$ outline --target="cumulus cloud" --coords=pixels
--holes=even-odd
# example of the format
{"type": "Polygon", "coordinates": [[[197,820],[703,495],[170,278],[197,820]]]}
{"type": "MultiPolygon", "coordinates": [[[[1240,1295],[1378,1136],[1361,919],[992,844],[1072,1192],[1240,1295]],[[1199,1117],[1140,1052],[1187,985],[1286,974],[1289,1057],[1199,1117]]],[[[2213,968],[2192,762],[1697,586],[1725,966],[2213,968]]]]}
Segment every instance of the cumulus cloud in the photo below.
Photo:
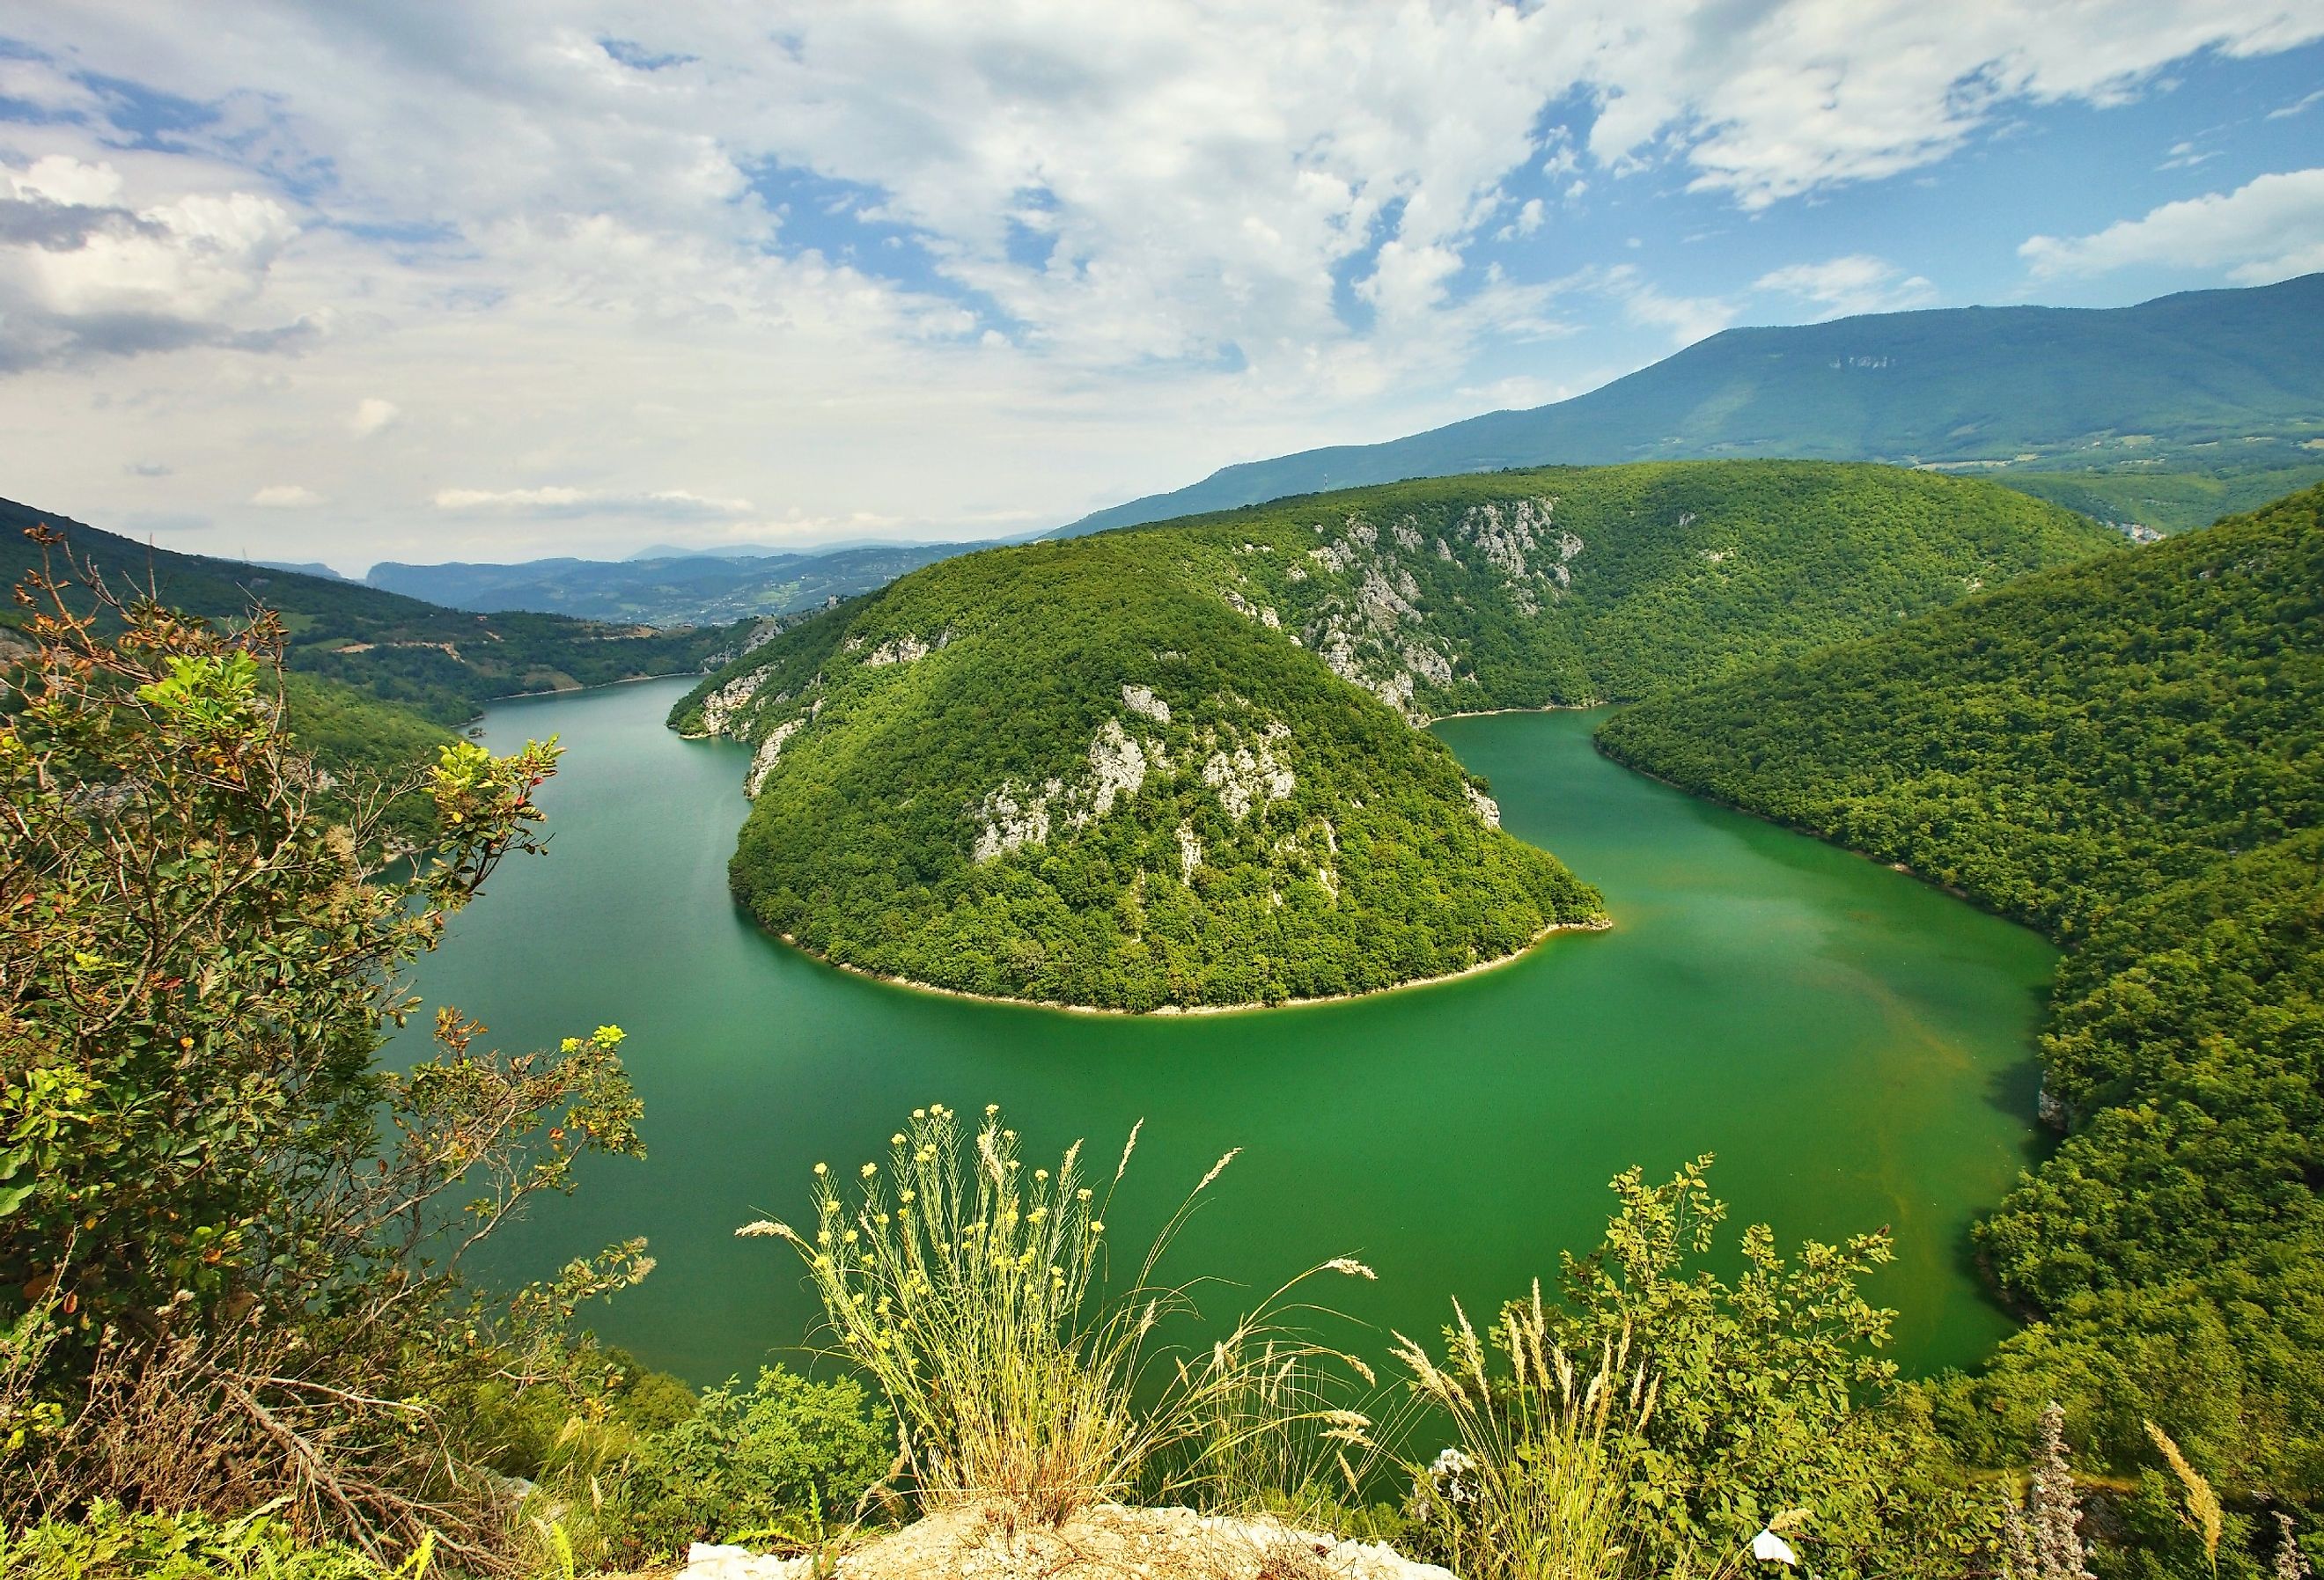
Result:
{"type": "MultiPolygon", "coordinates": [[[[732,524],[753,497],[776,516],[965,520],[1013,508],[1066,514],[1225,459],[1449,420],[1476,388],[1515,373],[1509,345],[1563,332],[1561,293],[1604,291],[1607,321],[1682,344],[1729,323],[1736,303],[1600,270],[1565,253],[1567,228],[1630,195],[1629,174],[1751,214],[1933,164],[2035,104],[2120,102],[2190,54],[2246,58],[2324,35],[2324,14],[2271,0],[2137,0],[2077,7],[1997,0],[1939,9],[1894,0],[1609,0],[1348,8],[1339,0],[1241,7],[1176,0],[1128,8],[1047,0],[985,7],[890,0],[791,8],[779,32],[759,12],[696,0],[503,0],[490,6],[354,8],[306,0],[223,8],[81,0],[12,19],[0,97],[35,108],[0,152],[0,395],[28,453],[63,457],[117,420],[58,393],[103,370],[182,468],[178,485],[219,513],[247,498],[283,445],[355,531],[421,539],[461,515],[567,546],[658,511],[732,524]],[[382,435],[424,387],[427,471],[382,435]],[[135,122],[144,95],[189,106],[162,137],[135,122]],[[696,482],[692,504],[656,489],[670,476],[696,482]]],[[[1914,289],[1904,272],[1883,282],[1801,276],[1763,288],[1834,310],[1914,289]]]]}
{"type": "Polygon", "coordinates": [[[251,496],[250,504],[272,509],[301,509],[313,507],[326,503],[322,495],[301,485],[273,485],[260,488],[251,496]]]}
{"type": "Polygon", "coordinates": [[[367,438],[384,430],[401,420],[402,411],[395,403],[379,397],[367,397],[359,402],[349,421],[349,431],[358,438],[367,438]]]}
{"type": "Polygon", "coordinates": [[[2200,270],[2222,269],[2238,284],[2263,284],[2324,269],[2324,167],[2264,175],[2236,189],[2162,205],[2137,219],[2124,220],[2094,234],[2078,237],[2033,236],[2018,248],[2037,278],[2100,274],[2137,264],[2200,270]]]}
{"type": "Polygon", "coordinates": [[[2172,62],[2206,50],[2231,58],[2269,53],[2324,35],[2324,14],[2268,0],[2124,0],[2124,4],[2061,7],[2043,0],[1979,0],[1953,7],[1837,0],[1792,0],[1791,4],[1702,8],[1687,26],[1641,16],[1615,93],[1591,132],[1591,151],[1607,162],[1638,158],[1673,131],[1684,144],[1698,189],[1727,192],[1749,211],[1837,185],[1882,179],[1931,164],[1955,152],[2019,104],[2119,103],[2134,96],[2172,62]]]}
{"type": "Polygon", "coordinates": [[[1911,274],[1877,256],[1858,254],[1834,258],[1821,263],[1792,264],[1763,274],[1754,283],[1755,290],[1812,302],[1818,317],[1828,317],[1900,310],[1926,305],[1935,299],[1935,290],[1929,279],[1911,274]]]}
{"type": "Polygon", "coordinates": [[[0,165],[0,371],[213,344],[257,350],[281,348],[302,337],[303,325],[260,326],[239,320],[237,310],[257,300],[271,264],[298,228],[281,204],[253,192],[195,193],[139,210],[123,204],[124,177],[111,165],[51,154],[21,168],[0,165]]]}

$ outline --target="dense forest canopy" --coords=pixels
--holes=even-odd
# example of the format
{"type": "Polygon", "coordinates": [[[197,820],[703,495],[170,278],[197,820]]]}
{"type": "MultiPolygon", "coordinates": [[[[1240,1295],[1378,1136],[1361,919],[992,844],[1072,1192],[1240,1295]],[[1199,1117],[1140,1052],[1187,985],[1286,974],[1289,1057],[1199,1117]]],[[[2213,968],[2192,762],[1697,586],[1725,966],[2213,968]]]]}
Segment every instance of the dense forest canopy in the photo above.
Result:
{"type": "MultiPolygon", "coordinates": [[[[2070,942],[2044,1045],[2044,1108],[2068,1136],[1979,1230],[1980,1248],[2004,1290],[2043,1319],[2006,1343],[1954,1424],[1997,1460],[2043,1397],[2063,1398],[2078,1430],[2128,1476],[2154,1478],[2141,1420],[2163,1423],[2202,1470],[2242,1495],[2314,1510],[2324,1491],[2324,489],[2311,489],[2184,537],[2033,577],[1885,634],[1643,703],[1607,722],[1599,738],[1609,753],[1693,790],[1904,864],[2070,942]]],[[[2144,1483],[2127,1518],[2167,1529],[2159,1486],[2144,1483]]]]}
{"type": "Polygon", "coordinates": [[[752,743],[754,810],[733,867],[736,892],[765,924],[842,963],[964,991],[1128,1009],[1326,996],[1457,971],[1518,950],[1546,928],[1595,920],[1599,901],[1554,861],[1501,834],[1488,793],[1412,724],[1443,712],[1627,698],[1892,624],[2011,576],[2099,550],[2120,537],[2067,512],[1990,485],[1877,467],[1713,462],[1441,479],[1298,500],[1156,528],[972,555],[928,568],[767,641],[705,681],[672,712],[677,726],[752,743]]]}

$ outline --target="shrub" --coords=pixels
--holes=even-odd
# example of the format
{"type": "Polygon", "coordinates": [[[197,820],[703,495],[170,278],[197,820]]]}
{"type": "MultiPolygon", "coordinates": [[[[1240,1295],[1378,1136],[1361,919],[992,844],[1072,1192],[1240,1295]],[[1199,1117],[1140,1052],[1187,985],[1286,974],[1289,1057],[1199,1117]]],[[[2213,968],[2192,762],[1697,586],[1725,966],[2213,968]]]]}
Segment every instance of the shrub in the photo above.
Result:
{"type": "Polygon", "coordinates": [[[693,1541],[774,1540],[812,1544],[825,1521],[845,1522],[892,1460],[892,1442],[865,1414],[863,1390],[850,1379],[815,1383],[780,1368],[766,1368],[747,1390],[735,1381],[705,1392],[694,1415],[663,1429],[643,1433],[613,1474],[595,1529],[609,1557],[630,1565],[681,1552],[693,1541]]]}
{"type": "Polygon", "coordinates": [[[1398,1335],[1397,1358],[1411,1372],[1416,1394],[1451,1419],[1460,1444],[1417,1471],[1413,1514],[1449,1567],[1471,1580],[1612,1580],[1635,1569],[1628,1560],[1633,1519],[1628,1501],[1641,1438],[1655,1411],[1656,1388],[1642,1361],[1633,1363],[1631,1334],[1603,1341],[1593,1368],[1585,1372],[1557,1342],[1537,1284],[1531,1303],[1507,1306],[1492,1331],[1504,1374],[1489,1373],[1485,1345],[1457,1303],[1445,1363],[1438,1366],[1421,1347],[1398,1335]]]}
{"type": "Polygon", "coordinates": [[[639,1154],[636,1102],[610,1025],[540,1053],[503,1057],[478,1044],[482,1028],[443,1011],[435,1056],[400,1074],[379,1067],[377,1049],[412,1007],[398,979],[507,855],[540,849],[534,792],[555,769],[553,741],[503,759],[457,742],[419,782],[335,782],[293,744],[281,675],[283,629],[263,611],[232,631],[42,574],[24,588],[35,651],[0,688],[0,1520],[33,1520],[97,1499],[228,1515],[276,1500],[301,1536],[340,1535],[375,1557],[412,1548],[429,1529],[464,1559],[484,1560],[500,1519],[444,1405],[484,1377],[522,1386],[572,1362],[561,1326],[577,1302],[643,1275],[641,1243],[617,1247],[497,1308],[458,1292],[459,1257],[538,1192],[567,1190],[584,1153],[639,1154]],[[417,797],[430,811],[437,836],[389,875],[367,870],[391,808],[417,797]]]}
{"type": "Polygon", "coordinates": [[[1988,1541],[1995,1514],[1943,1454],[1919,1399],[1894,1390],[1895,1367],[1878,1357],[1892,1315],[1868,1303],[1857,1283],[1890,1257],[1886,1234],[1859,1236],[1837,1248],[1809,1242],[1787,1260],[1763,1224],[1741,1235],[1744,1273],[1731,1283],[1689,1263],[1711,1252],[1727,1208],[1709,1194],[1705,1156],[1654,1187],[1634,1168],[1612,1182],[1621,1204],[1600,1246],[1587,1257],[1566,1256],[1560,1299],[1511,1303],[1492,1329],[1502,1371],[1489,1368],[1485,1344],[1457,1308],[1443,1363],[1399,1335],[1397,1353],[1420,1398],[1446,1415],[1459,1441],[1444,1457],[1415,1465],[1416,1512],[1440,1550],[1482,1575],[1693,1574],[1729,1566],[1761,1528],[1779,1525],[1825,1577],[1966,1568],[1988,1541]]]}
{"type": "Polygon", "coordinates": [[[44,1521],[15,1534],[0,1526],[0,1580],[419,1580],[431,1566],[423,1552],[391,1573],[359,1551],[336,1544],[301,1546],[289,1525],[268,1510],[225,1521],[197,1513],[138,1516],[99,1499],[76,1521],[44,1521]]]}

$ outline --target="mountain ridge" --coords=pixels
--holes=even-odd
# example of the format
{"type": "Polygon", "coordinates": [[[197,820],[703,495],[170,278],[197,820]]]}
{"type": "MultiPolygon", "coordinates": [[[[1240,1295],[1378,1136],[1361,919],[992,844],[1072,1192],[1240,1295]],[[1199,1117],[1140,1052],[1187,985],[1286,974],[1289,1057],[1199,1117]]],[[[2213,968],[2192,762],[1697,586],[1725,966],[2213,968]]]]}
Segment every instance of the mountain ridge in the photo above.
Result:
{"type": "MultiPolygon", "coordinates": [[[[1537,408],[1489,412],[1379,444],[1333,446],[1229,466],[1192,485],[1097,511],[1056,531],[1067,537],[1335,488],[1524,466],[1736,457],[1871,460],[1933,467],[2052,468],[2113,493],[2117,466],[2135,479],[2160,453],[2178,470],[2324,473],[2324,457],[2301,447],[2324,431],[2324,369],[2302,351],[2324,323],[2324,273],[2261,287],[2175,293],[2124,308],[1972,307],[1845,317],[1815,324],[1729,328],[1581,396],[1537,408]],[[1923,414],[1895,411],[1898,384],[1916,383],[1923,414]],[[2243,445],[2255,421],[2281,430],[2265,447],[2243,445]]],[[[2272,477],[2222,503],[2227,509],[2289,492],[2292,483],[2272,477]]],[[[2197,505],[2153,525],[2190,527],[2219,513],[2197,505]]]]}

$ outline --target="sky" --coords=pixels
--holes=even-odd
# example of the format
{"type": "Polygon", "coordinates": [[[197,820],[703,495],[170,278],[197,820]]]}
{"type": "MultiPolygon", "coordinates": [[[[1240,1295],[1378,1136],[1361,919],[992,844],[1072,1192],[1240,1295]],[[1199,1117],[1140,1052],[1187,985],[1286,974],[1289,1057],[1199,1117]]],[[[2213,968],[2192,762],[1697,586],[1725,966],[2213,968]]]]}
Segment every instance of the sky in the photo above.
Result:
{"type": "Polygon", "coordinates": [[[1746,0],[1200,4],[1167,0],[0,0],[0,494],[185,551],[333,564],[625,555],[645,545],[973,540],[1028,533],[1248,458],[1368,440],[1580,393],[1726,327],[1983,301],[2107,306],[2324,270],[2324,0],[1746,0]]]}

